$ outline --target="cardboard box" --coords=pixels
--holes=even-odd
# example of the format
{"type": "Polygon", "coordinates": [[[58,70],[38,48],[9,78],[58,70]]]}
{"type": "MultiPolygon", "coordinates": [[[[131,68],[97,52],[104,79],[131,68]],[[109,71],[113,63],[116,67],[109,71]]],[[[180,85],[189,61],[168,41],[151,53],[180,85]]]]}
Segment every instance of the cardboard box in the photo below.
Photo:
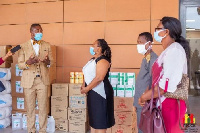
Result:
{"type": "Polygon", "coordinates": [[[83,95],[83,96],[85,95],[80,93],[82,92],[80,92],[82,84],[74,84],[70,83],[69,86],[69,96],[79,95],[83,95]]]}
{"type": "Polygon", "coordinates": [[[68,124],[69,126],[68,121],[69,120],[65,119],[60,118],[62,119],[55,118],[55,125],[56,129],[67,132],[69,131],[69,127],[68,124]]]}
{"type": "Polygon", "coordinates": [[[65,119],[69,118],[67,117],[68,113],[68,111],[67,107],[51,107],[51,115],[56,119],[60,119],[60,118],[65,119]]]}
{"type": "Polygon", "coordinates": [[[68,96],[68,84],[66,83],[56,83],[52,84],[52,96],[55,96],[64,95],[68,96]]]}
{"type": "Polygon", "coordinates": [[[132,97],[133,98],[125,97],[114,97],[114,110],[117,111],[133,111],[133,106],[134,98],[132,97]]]}
{"type": "Polygon", "coordinates": [[[68,96],[64,95],[59,95],[61,96],[51,96],[51,107],[68,107],[68,96]]]}
{"type": "Polygon", "coordinates": [[[69,107],[72,108],[86,108],[87,107],[87,103],[86,105],[87,101],[86,98],[87,100],[86,96],[82,96],[78,95],[76,96],[69,96],[69,107]]]}
{"type": "MultiPolygon", "coordinates": [[[[26,103],[27,105],[25,98],[26,97],[20,96],[12,96],[12,110],[18,112],[26,112],[27,110],[26,103]]],[[[46,103],[47,109],[47,114],[49,114],[50,110],[50,97],[48,97],[47,104],[46,103]]],[[[39,110],[37,106],[39,106],[37,104],[37,100],[36,102],[35,111],[37,115],[39,112],[39,110]]]]}
{"type": "Polygon", "coordinates": [[[69,121],[69,132],[72,133],[86,133],[87,129],[87,123],[85,122],[79,122],[69,121]]]}
{"type": "Polygon", "coordinates": [[[84,109],[79,108],[81,109],[73,108],[68,108],[68,120],[71,121],[77,121],[86,122],[87,120],[87,110],[83,108],[84,109]]]}
{"type": "Polygon", "coordinates": [[[114,112],[115,118],[115,123],[118,125],[127,125],[132,126],[133,125],[133,121],[136,121],[134,120],[133,119],[133,112],[126,112],[116,111],[114,112]]]}
{"type": "Polygon", "coordinates": [[[113,126],[112,129],[112,133],[133,133],[133,129],[132,126],[122,125],[117,125],[117,124],[113,126]]]}

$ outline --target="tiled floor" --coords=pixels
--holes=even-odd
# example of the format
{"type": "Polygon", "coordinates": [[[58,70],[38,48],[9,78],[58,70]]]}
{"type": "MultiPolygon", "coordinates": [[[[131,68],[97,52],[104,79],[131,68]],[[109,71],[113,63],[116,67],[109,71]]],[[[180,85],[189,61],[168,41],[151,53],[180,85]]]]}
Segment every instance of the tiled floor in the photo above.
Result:
{"type": "MultiPolygon", "coordinates": [[[[189,104],[191,112],[192,113],[193,113],[196,120],[196,122],[198,130],[196,133],[200,133],[200,96],[189,96],[189,104]]],[[[12,131],[11,127],[9,127],[7,128],[2,130],[1,128],[0,133],[27,133],[27,131],[22,130],[12,131]]],[[[62,131],[61,131],[57,131],[54,133],[66,133],[62,131]]]]}

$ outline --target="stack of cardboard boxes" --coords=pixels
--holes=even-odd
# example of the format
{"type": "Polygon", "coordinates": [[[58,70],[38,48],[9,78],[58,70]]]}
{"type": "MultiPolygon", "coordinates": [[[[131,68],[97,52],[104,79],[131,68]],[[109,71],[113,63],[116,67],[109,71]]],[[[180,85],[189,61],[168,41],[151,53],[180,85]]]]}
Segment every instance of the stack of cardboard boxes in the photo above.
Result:
{"type": "Polygon", "coordinates": [[[54,118],[55,119],[56,129],[66,131],[68,131],[68,116],[67,118],[68,112],[68,84],[66,83],[56,83],[52,85],[52,89],[51,104],[51,114],[54,118]]]}
{"type": "Polygon", "coordinates": [[[86,133],[88,128],[87,110],[86,108],[87,104],[86,100],[86,96],[80,93],[81,84],[76,84],[60,83],[56,83],[52,85],[52,89],[51,106],[51,114],[54,118],[56,123],[56,129],[67,131],[74,133],[86,133]]]}
{"type": "Polygon", "coordinates": [[[135,133],[137,132],[137,128],[136,123],[137,125],[136,115],[136,111],[134,107],[133,106],[135,90],[135,73],[114,72],[113,72],[110,72],[109,75],[109,79],[114,91],[114,108],[115,122],[115,126],[113,126],[111,130],[112,132],[113,133],[135,133]]]}
{"type": "MultiPolygon", "coordinates": [[[[14,56],[13,54],[13,63],[11,69],[11,78],[12,96],[12,114],[19,113],[26,114],[27,109],[26,106],[26,102],[24,94],[24,88],[23,88],[20,86],[21,78],[23,71],[24,70],[20,70],[18,66],[18,54],[17,52],[14,56]]],[[[54,60],[54,65],[52,65],[49,69],[50,75],[49,73],[50,82],[53,83],[55,82],[56,78],[56,46],[53,46],[52,44],[51,49],[52,47],[52,52],[54,60]]],[[[48,95],[47,110],[48,115],[50,112],[50,102],[51,90],[51,86],[48,86],[48,95]]],[[[38,108],[37,99],[36,100],[36,114],[40,113],[39,112],[38,108]]]]}
{"type": "Polygon", "coordinates": [[[68,112],[69,128],[69,132],[78,133],[86,133],[88,129],[87,108],[87,100],[85,95],[80,93],[80,89],[82,84],[69,84],[69,105],[68,112]]]}
{"type": "Polygon", "coordinates": [[[119,97],[115,97],[114,100],[114,108],[115,122],[115,126],[112,127],[112,133],[137,133],[137,125],[136,112],[135,107],[133,107],[134,98],[129,98],[123,97],[125,98],[119,97]]]}

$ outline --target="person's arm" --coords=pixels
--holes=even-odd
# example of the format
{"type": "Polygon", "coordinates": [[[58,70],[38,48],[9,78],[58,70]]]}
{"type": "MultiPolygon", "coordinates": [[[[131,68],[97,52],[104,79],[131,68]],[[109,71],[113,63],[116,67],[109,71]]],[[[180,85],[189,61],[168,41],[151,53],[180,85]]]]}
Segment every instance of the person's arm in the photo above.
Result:
{"type": "MultiPolygon", "coordinates": [[[[140,97],[138,102],[140,102],[138,104],[142,106],[144,106],[144,105],[146,101],[151,99],[152,93],[152,89],[150,89],[149,91],[149,89],[140,97]]],[[[156,86],[153,88],[154,90],[154,98],[155,98],[159,97],[158,92],[158,86],[156,86]]],[[[161,96],[165,93],[164,90],[159,87],[160,92],[160,96],[161,96]]]]}
{"type": "Polygon", "coordinates": [[[0,65],[5,62],[8,58],[9,57],[13,55],[14,54],[10,51],[8,51],[8,53],[3,57],[2,58],[2,62],[1,60],[0,65]]]}
{"type": "Polygon", "coordinates": [[[23,70],[28,69],[28,67],[25,60],[25,55],[23,49],[20,49],[18,55],[18,65],[19,69],[23,70]]]}
{"type": "Polygon", "coordinates": [[[82,87],[81,91],[82,95],[84,93],[86,93],[91,90],[98,85],[104,80],[105,76],[107,73],[108,69],[110,66],[109,62],[107,60],[103,59],[99,61],[96,66],[96,76],[92,81],[87,87],[82,87]]]}
{"type": "Polygon", "coordinates": [[[48,51],[45,56],[44,59],[40,59],[41,62],[45,63],[47,67],[53,66],[55,64],[54,61],[52,54],[52,52],[51,45],[49,45],[48,51]]]}

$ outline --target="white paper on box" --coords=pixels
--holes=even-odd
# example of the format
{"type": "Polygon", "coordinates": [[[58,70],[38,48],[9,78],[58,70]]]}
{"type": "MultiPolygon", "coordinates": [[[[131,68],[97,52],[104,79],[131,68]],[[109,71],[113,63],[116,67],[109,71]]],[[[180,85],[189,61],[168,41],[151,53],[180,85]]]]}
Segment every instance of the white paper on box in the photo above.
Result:
{"type": "Polygon", "coordinates": [[[135,86],[133,85],[125,85],[125,97],[133,97],[135,92],[135,86]]]}
{"type": "Polygon", "coordinates": [[[21,81],[16,81],[16,92],[19,93],[23,93],[23,89],[20,84],[21,81]]]}
{"type": "Polygon", "coordinates": [[[109,75],[110,73],[109,77],[110,79],[110,83],[113,85],[117,85],[118,83],[118,72],[110,72],[109,75]]]}
{"type": "Polygon", "coordinates": [[[72,108],[86,108],[86,97],[84,96],[80,96],[76,95],[78,96],[70,96],[69,99],[69,107],[72,108]]]}
{"type": "Polygon", "coordinates": [[[24,109],[24,98],[17,98],[17,109],[24,109]]]}
{"type": "Polygon", "coordinates": [[[125,95],[125,86],[123,85],[117,85],[117,96],[122,97],[126,96],[125,95]]]}
{"type": "Polygon", "coordinates": [[[19,69],[18,64],[16,64],[16,76],[22,76],[22,74],[23,70],[19,69]]]}
{"type": "Polygon", "coordinates": [[[113,90],[114,92],[114,96],[117,96],[117,85],[112,85],[113,90]]]}

